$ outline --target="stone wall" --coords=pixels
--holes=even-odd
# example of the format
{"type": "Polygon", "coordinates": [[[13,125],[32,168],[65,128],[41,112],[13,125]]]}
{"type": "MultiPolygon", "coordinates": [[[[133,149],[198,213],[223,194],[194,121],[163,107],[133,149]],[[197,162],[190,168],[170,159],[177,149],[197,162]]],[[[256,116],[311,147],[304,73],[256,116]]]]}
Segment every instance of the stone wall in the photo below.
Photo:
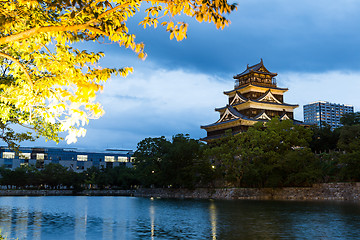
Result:
{"type": "Polygon", "coordinates": [[[140,189],[134,192],[134,196],[143,197],[179,198],[208,199],[250,199],[273,200],[360,200],[360,183],[327,183],[323,184],[316,184],[312,187],[300,187],[278,188],[234,188],[212,189],[197,189],[193,190],[179,189],[140,189]]]}
{"type": "Polygon", "coordinates": [[[61,196],[72,195],[74,191],[70,190],[31,190],[25,189],[27,190],[16,189],[13,189],[9,190],[0,190],[0,196],[61,196]]]}
{"type": "MultiPolygon", "coordinates": [[[[274,188],[227,188],[211,189],[201,188],[193,190],[183,189],[169,189],[165,188],[147,189],[144,188],[135,190],[85,190],[75,194],[77,195],[94,196],[124,196],[147,197],[173,198],[188,199],[248,199],[271,200],[360,200],[360,183],[326,183],[322,184],[316,184],[312,187],[274,188]]],[[[69,195],[74,195],[73,190],[0,190],[0,196],[46,196],[69,195]]]]}

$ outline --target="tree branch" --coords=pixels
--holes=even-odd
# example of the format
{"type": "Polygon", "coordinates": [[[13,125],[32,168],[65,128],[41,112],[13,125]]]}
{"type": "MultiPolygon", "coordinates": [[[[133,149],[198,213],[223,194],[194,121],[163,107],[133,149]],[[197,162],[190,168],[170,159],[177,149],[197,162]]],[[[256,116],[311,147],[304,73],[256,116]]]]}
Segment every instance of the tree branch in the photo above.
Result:
{"type": "Polygon", "coordinates": [[[88,28],[92,23],[96,23],[99,19],[116,11],[120,8],[123,8],[131,3],[132,2],[128,2],[123,4],[122,4],[115,7],[101,14],[95,19],[93,19],[83,24],[74,25],[70,26],[40,26],[12,35],[0,38],[0,45],[6,44],[10,42],[17,41],[28,38],[40,33],[51,32],[59,32],[70,31],[75,32],[75,31],[88,29],[88,28]]]}
{"type": "Polygon", "coordinates": [[[29,74],[27,70],[23,64],[19,61],[13,57],[4,53],[0,52],[0,56],[1,56],[14,62],[17,64],[18,64],[25,74],[28,81],[29,86],[30,84],[31,89],[33,89],[33,83],[29,74]]]}

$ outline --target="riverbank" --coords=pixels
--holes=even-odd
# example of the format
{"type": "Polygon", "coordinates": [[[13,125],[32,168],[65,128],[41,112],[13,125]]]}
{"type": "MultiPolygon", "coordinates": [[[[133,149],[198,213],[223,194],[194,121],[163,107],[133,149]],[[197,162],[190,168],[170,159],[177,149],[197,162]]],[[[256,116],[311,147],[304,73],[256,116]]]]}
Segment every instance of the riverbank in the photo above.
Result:
{"type": "Polygon", "coordinates": [[[0,196],[68,196],[72,195],[95,196],[125,196],[144,197],[167,198],[192,199],[247,199],[270,200],[345,200],[360,201],[360,182],[355,183],[331,183],[315,184],[311,187],[297,187],[275,188],[219,188],[215,189],[207,188],[200,188],[192,190],[184,189],[151,188],[147,189],[143,188],[134,190],[85,190],[74,194],[73,190],[0,190],[0,196]]]}

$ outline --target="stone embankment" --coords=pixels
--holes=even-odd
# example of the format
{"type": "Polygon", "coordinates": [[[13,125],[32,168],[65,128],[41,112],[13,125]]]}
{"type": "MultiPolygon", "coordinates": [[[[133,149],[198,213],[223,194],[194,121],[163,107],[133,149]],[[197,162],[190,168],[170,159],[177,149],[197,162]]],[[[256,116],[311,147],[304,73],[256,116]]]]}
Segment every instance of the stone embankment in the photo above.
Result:
{"type": "Polygon", "coordinates": [[[360,183],[326,183],[324,184],[316,184],[311,187],[297,187],[275,188],[230,188],[208,189],[197,189],[193,190],[179,189],[141,189],[134,192],[134,196],[143,197],[179,198],[200,199],[247,199],[270,200],[356,200],[360,200],[360,183]]]}
{"type": "MultiPolygon", "coordinates": [[[[164,188],[128,190],[86,190],[76,193],[75,195],[93,196],[124,196],[147,197],[173,198],[186,199],[247,199],[270,200],[356,200],[354,201],[360,200],[360,183],[326,183],[322,184],[316,184],[311,187],[299,187],[277,188],[219,188],[215,189],[205,188],[201,188],[193,190],[183,189],[170,189],[164,188]]],[[[0,196],[49,196],[74,195],[74,194],[72,190],[0,190],[0,196]]]]}

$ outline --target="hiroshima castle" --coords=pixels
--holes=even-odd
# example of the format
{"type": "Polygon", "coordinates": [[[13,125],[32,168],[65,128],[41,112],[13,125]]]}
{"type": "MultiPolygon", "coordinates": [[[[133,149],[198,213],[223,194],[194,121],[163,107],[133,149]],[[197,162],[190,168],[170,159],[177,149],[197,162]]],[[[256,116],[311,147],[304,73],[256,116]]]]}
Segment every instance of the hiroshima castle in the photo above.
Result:
{"type": "Polygon", "coordinates": [[[296,123],[302,123],[299,121],[294,120],[293,110],[300,105],[286,103],[285,104],[283,94],[289,89],[277,87],[276,80],[277,73],[273,73],[267,70],[263,63],[262,58],[259,64],[251,66],[247,66],[246,70],[239,74],[233,77],[235,80],[235,86],[233,90],[225,91],[224,94],[228,96],[228,104],[223,107],[214,109],[220,114],[219,120],[212,124],[201,126],[201,128],[207,130],[207,136],[201,140],[206,141],[219,138],[224,135],[227,130],[231,130],[233,135],[245,131],[251,126],[260,121],[265,122],[274,117],[279,117],[280,120],[292,119],[296,123]]]}

